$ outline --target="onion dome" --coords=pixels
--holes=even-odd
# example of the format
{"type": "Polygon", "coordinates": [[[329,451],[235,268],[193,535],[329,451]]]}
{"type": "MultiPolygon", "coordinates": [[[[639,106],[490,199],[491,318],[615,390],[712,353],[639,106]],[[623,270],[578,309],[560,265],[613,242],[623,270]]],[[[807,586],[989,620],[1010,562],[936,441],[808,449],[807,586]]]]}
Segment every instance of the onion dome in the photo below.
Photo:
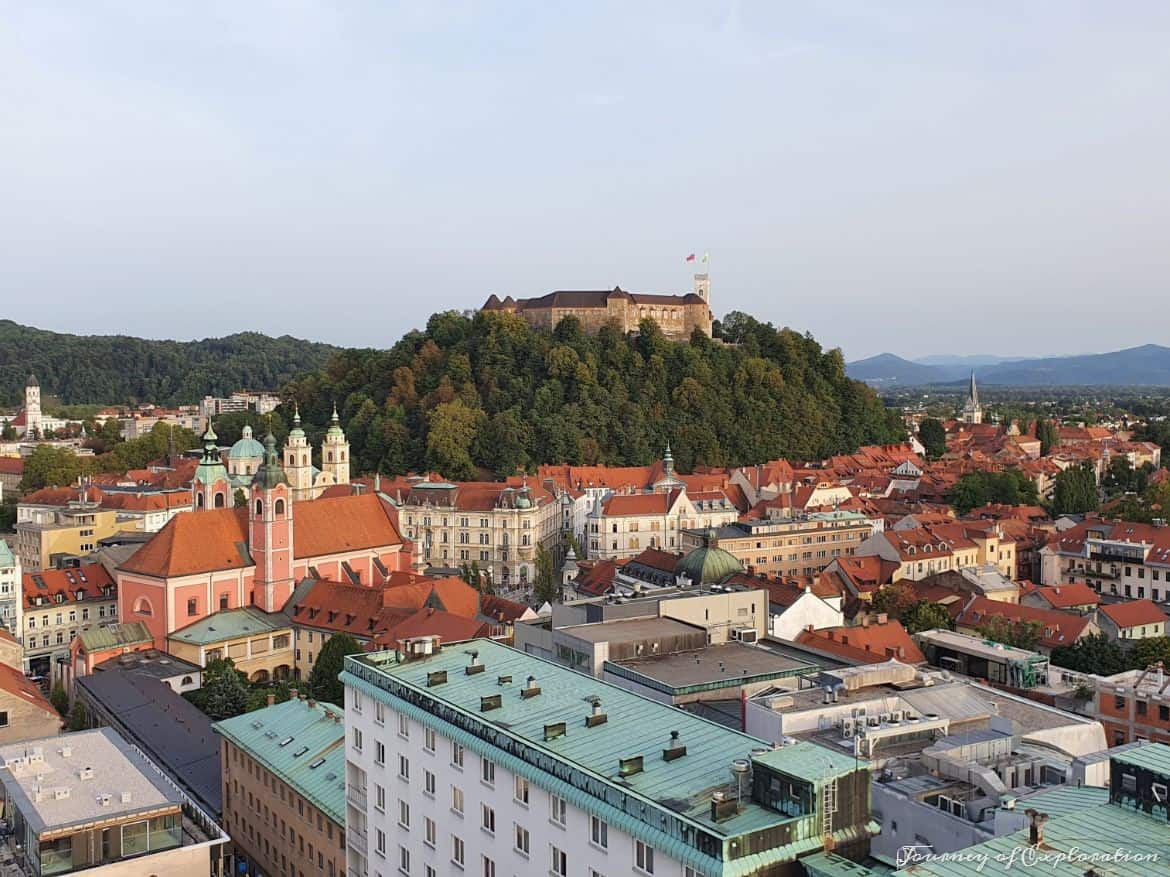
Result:
{"type": "Polygon", "coordinates": [[[265,436],[264,447],[264,461],[258,468],[251,482],[253,489],[258,488],[264,490],[272,489],[281,483],[287,485],[288,481],[277,454],[275,436],[270,432],[265,436]]]}
{"type": "Polygon", "coordinates": [[[334,402],[330,425],[327,430],[326,435],[329,438],[334,438],[344,440],[344,433],[340,427],[338,413],[334,402]]]}

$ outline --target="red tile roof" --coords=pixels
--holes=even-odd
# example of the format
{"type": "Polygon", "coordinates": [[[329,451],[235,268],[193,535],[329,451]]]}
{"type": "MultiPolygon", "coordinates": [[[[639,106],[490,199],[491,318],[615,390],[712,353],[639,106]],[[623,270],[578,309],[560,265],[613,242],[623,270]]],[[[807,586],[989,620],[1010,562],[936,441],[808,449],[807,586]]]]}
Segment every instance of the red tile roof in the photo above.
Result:
{"type": "Polygon", "coordinates": [[[24,461],[22,458],[0,457],[0,474],[19,475],[23,476],[24,468],[24,461]]]}
{"type": "Polygon", "coordinates": [[[679,494],[679,490],[672,490],[668,492],[641,494],[617,494],[610,497],[603,504],[604,515],[613,517],[630,516],[665,515],[673,505],[679,494]]]}
{"type": "Polygon", "coordinates": [[[1091,620],[1089,616],[1052,609],[1043,609],[992,600],[976,595],[963,606],[956,616],[956,624],[973,629],[986,624],[989,618],[998,617],[1010,622],[1034,622],[1040,625],[1040,643],[1049,649],[1074,644],[1084,632],[1091,620]]]}
{"type": "Polygon", "coordinates": [[[898,621],[890,620],[884,623],[872,623],[867,626],[841,627],[800,632],[796,642],[846,659],[867,662],[880,662],[895,658],[906,663],[917,664],[925,661],[925,657],[912,638],[898,621]]]}
{"type": "MultiPolygon", "coordinates": [[[[157,577],[174,577],[220,570],[247,568],[255,565],[248,548],[248,507],[212,509],[181,513],[173,518],[122,565],[119,569],[157,577]]],[[[393,511],[374,495],[353,495],[344,497],[298,502],[293,505],[294,533],[293,547],[296,559],[308,559],[360,550],[398,546],[402,540],[392,520],[393,511]]]]}
{"type": "Polygon", "coordinates": [[[85,591],[85,600],[91,600],[101,595],[102,589],[108,587],[112,589],[111,594],[116,594],[115,582],[103,565],[97,563],[83,564],[77,568],[44,570],[40,572],[27,572],[22,575],[22,585],[25,608],[30,609],[36,607],[38,598],[43,598],[50,604],[57,603],[57,595],[62,596],[62,602],[74,602],[79,591],[85,591]]]}
{"type": "Polygon", "coordinates": [[[16,698],[60,719],[58,712],[45,697],[36,683],[27,678],[18,670],[5,664],[0,664],[0,688],[16,698]]]}
{"type": "Polygon", "coordinates": [[[1168,620],[1166,615],[1155,603],[1147,599],[1137,599],[1118,603],[1106,604],[1099,607],[1099,611],[1109,618],[1117,626],[1124,629],[1139,626],[1163,623],[1168,620]]]}
{"type": "Polygon", "coordinates": [[[1038,596],[1054,609],[1067,609],[1074,606],[1091,605],[1096,606],[1100,601],[1098,594],[1088,585],[1081,583],[1042,587],[1033,586],[1031,592],[1038,596]]]}

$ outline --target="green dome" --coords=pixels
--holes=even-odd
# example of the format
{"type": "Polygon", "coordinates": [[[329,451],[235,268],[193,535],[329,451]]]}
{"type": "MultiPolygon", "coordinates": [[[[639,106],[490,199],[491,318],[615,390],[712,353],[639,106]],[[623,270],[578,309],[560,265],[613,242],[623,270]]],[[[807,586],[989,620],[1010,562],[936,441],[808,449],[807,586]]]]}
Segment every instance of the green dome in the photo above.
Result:
{"type": "Polygon", "coordinates": [[[241,439],[232,445],[228,455],[229,459],[235,460],[246,459],[262,459],[265,452],[264,446],[254,438],[251,426],[246,424],[242,430],[241,439]]]}
{"type": "Polygon", "coordinates": [[[287,478],[283,469],[280,464],[279,457],[276,451],[276,445],[274,437],[270,431],[265,438],[264,449],[264,461],[258,468],[252,479],[252,488],[271,489],[280,484],[288,484],[287,478]]]}
{"type": "Polygon", "coordinates": [[[714,530],[709,530],[705,536],[703,545],[694,549],[680,559],[674,570],[675,576],[685,576],[695,585],[705,585],[718,583],[732,575],[744,571],[741,562],[731,554],[717,546],[717,537],[714,530]]]}
{"type": "Polygon", "coordinates": [[[338,412],[334,403],[331,419],[330,426],[328,427],[326,435],[331,438],[344,440],[344,433],[340,426],[338,412]]]}

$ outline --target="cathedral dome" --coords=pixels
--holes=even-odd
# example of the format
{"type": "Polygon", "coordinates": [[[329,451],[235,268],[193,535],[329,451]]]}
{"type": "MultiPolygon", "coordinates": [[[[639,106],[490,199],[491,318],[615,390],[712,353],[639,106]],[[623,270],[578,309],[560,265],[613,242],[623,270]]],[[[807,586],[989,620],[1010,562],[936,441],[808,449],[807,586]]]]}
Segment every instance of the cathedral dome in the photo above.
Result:
{"type": "Polygon", "coordinates": [[[674,570],[675,576],[686,576],[692,584],[699,586],[718,583],[730,576],[743,571],[743,567],[740,561],[730,553],[718,547],[718,540],[714,530],[708,530],[702,546],[694,549],[680,559],[674,570]]]}
{"type": "Polygon", "coordinates": [[[264,457],[265,450],[263,445],[253,437],[253,432],[250,425],[245,425],[242,430],[242,434],[240,440],[233,444],[228,454],[229,460],[260,459],[264,457]]]}

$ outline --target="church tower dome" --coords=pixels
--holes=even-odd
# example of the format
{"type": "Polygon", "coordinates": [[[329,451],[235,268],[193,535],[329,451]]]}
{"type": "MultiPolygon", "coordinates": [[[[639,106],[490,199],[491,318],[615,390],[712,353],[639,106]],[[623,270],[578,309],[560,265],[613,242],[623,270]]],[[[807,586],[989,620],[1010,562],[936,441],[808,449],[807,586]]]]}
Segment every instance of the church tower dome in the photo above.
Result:
{"type": "Polygon", "coordinates": [[[192,478],[192,502],[196,510],[208,508],[224,508],[229,506],[230,488],[228,471],[222,460],[217,443],[218,438],[209,420],[208,426],[203,436],[203,454],[192,478]]]}
{"type": "Polygon", "coordinates": [[[249,549],[255,564],[253,583],[253,603],[266,612],[279,611],[291,595],[293,587],[293,507],[290,484],[281,466],[274,436],[269,432],[264,441],[265,451],[264,461],[253,476],[249,504],[249,549]]]}
{"type": "Polygon", "coordinates": [[[312,451],[302,427],[298,405],[294,410],[293,426],[289,433],[283,450],[284,472],[292,493],[292,500],[297,501],[312,499],[313,479],[312,451]]]}
{"type": "Polygon", "coordinates": [[[344,432],[340,426],[336,405],[334,404],[330,425],[323,440],[321,452],[322,470],[330,476],[333,484],[348,484],[350,480],[350,447],[344,432]]]}

